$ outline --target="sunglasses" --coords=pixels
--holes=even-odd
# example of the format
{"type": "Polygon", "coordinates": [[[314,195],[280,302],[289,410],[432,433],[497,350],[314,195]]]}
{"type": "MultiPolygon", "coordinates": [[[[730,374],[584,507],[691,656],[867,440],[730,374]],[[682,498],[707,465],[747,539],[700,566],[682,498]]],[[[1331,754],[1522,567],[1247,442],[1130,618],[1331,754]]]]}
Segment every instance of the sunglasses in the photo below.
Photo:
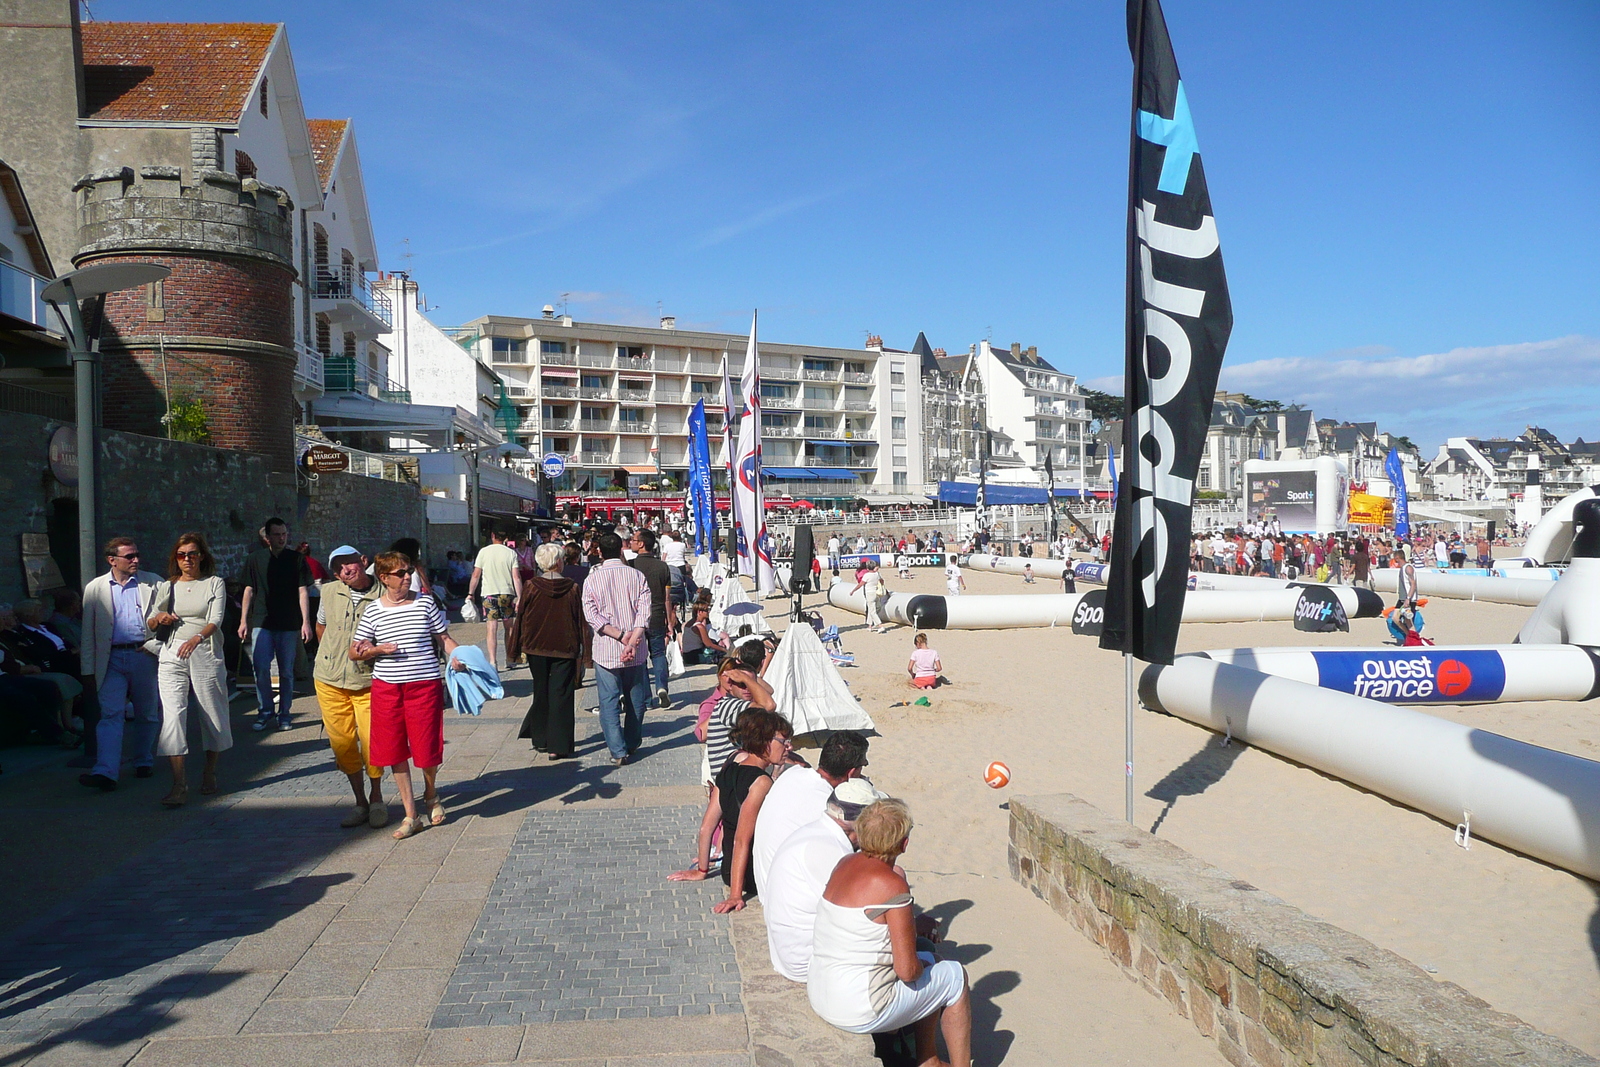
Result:
{"type": "Polygon", "coordinates": [[[203,558],[203,553],[199,551],[180,551],[176,553],[177,558],[184,559],[203,558]]]}
{"type": "Polygon", "coordinates": [[[125,553],[113,555],[111,558],[124,559],[140,559],[140,553],[136,552],[128,552],[130,553],[125,553]]]}
{"type": "Polygon", "coordinates": [[[384,572],[380,577],[396,577],[409,578],[413,572],[411,569],[404,569],[384,572]]]}

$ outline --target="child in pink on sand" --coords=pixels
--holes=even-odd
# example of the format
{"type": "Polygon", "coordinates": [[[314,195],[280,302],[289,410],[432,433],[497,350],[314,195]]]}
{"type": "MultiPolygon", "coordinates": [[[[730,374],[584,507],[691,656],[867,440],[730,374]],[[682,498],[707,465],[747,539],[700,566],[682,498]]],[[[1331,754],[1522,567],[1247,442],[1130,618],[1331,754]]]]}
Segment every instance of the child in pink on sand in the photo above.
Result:
{"type": "Polygon", "coordinates": [[[908,673],[911,678],[911,683],[915,688],[930,689],[937,686],[942,666],[938,652],[928,647],[928,640],[925,633],[918,633],[914,640],[915,647],[908,663],[908,673]]]}

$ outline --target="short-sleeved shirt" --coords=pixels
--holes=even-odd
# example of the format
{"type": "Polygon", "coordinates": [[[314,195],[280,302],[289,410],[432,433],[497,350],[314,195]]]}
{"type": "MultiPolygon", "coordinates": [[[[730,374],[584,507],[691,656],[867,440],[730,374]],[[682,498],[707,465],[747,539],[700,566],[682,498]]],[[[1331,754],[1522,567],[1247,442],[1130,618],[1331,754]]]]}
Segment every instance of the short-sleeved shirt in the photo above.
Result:
{"type": "Polygon", "coordinates": [[[933,677],[937,675],[935,664],[939,657],[937,651],[930,648],[916,648],[911,654],[910,660],[914,671],[914,677],[933,677]]]}
{"type": "Polygon", "coordinates": [[[660,559],[669,566],[676,567],[684,566],[686,562],[686,552],[685,543],[679,539],[663,537],[660,542],[660,559]]]}
{"type": "Polygon", "coordinates": [[[671,583],[671,574],[667,564],[652,554],[639,554],[627,562],[628,566],[638,571],[645,577],[651,598],[651,609],[648,629],[650,633],[663,634],[667,628],[667,616],[668,594],[671,583]]]}
{"type": "Polygon", "coordinates": [[[300,610],[299,591],[314,581],[305,557],[287,548],[275,555],[267,547],[255,551],[247,558],[244,570],[244,583],[254,590],[249,625],[275,631],[299,631],[304,623],[300,610]]]}
{"type": "Polygon", "coordinates": [[[815,768],[793,766],[785,769],[776,778],[758,816],[753,839],[751,857],[759,892],[765,894],[772,860],[788,838],[802,826],[812,822],[823,812],[833,788],[815,768]]]}
{"type": "Polygon", "coordinates": [[[708,763],[714,778],[737,750],[728,735],[740,714],[751,706],[750,701],[729,695],[724,697],[717,703],[707,724],[706,742],[708,763]]]}
{"type": "Polygon", "coordinates": [[[516,552],[503,544],[492,543],[479,550],[473,565],[482,571],[479,590],[483,596],[514,595],[516,591],[514,577],[517,571],[519,562],[516,552]]]}
{"type": "Polygon", "coordinates": [[[361,616],[352,636],[353,643],[365,640],[377,644],[396,644],[398,652],[373,659],[373,678],[392,684],[439,679],[440,663],[433,644],[433,635],[447,633],[447,623],[433,597],[420,597],[395,606],[386,605],[380,600],[373,602],[361,616]]]}
{"type": "Polygon", "coordinates": [[[774,969],[792,981],[806,982],[812,954],[814,921],[823,893],[837,864],[854,851],[847,834],[824,813],[789,835],[776,851],[760,888],[770,956],[774,969]]]}

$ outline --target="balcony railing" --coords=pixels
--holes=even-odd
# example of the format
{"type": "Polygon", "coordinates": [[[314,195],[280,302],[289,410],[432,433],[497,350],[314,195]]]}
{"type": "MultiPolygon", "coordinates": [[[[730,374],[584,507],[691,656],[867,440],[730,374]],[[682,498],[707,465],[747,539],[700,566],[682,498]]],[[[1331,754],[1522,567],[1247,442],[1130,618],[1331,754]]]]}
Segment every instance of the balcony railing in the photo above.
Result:
{"type": "Polygon", "coordinates": [[[608,387],[581,387],[578,391],[581,398],[586,399],[614,399],[614,392],[608,387]]]}
{"type": "Polygon", "coordinates": [[[835,409],[836,401],[834,397],[805,397],[802,401],[803,406],[808,409],[828,411],[835,409]]]}
{"type": "Polygon", "coordinates": [[[345,356],[324,358],[324,387],[327,392],[355,393],[390,402],[411,403],[411,393],[372,368],[361,365],[355,359],[345,356]]]}
{"type": "Polygon", "coordinates": [[[841,439],[842,433],[839,429],[812,427],[808,426],[803,428],[804,436],[809,438],[824,439],[841,439]]]}
{"type": "Polygon", "coordinates": [[[50,281],[5,261],[0,261],[0,313],[63,336],[67,331],[53,307],[45,303],[40,295],[50,281]]]}
{"type": "Polygon", "coordinates": [[[658,391],[655,395],[655,402],[661,404],[683,404],[691,402],[686,399],[686,394],[681,392],[663,391],[658,391]]]}
{"type": "Polygon", "coordinates": [[[572,353],[541,353],[539,358],[542,364],[552,366],[578,366],[578,357],[572,353]]]}
{"type": "Polygon", "coordinates": [[[759,399],[763,408],[782,410],[800,410],[801,403],[797,398],[789,397],[764,396],[759,399]]]}
{"type": "Polygon", "coordinates": [[[618,398],[623,401],[634,402],[649,402],[652,398],[650,390],[646,389],[629,389],[625,388],[618,391],[618,398]]]}
{"type": "Polygon", "coordinates": [[[624,371],[636,370],[641,371],[649,371],[653,369],[655,362],[653,356],[642,356],[638,357],[628,356],[617,356],[615,366],[624,371]]]}
{"type": "Polygon", "coordinates": [[[876,435],[874,431],[866,430],[846,430],[842,432],[845,439],[856,441],[865,441],[869,442],[876,441],[876,435]]]}
{"type": "Polygon", "coordinates": [[[613,432],[615,428],[615,424],[610,420],[581,419],[579,429],[584,432],[613,432]]]}
{"type": "Polygon", "coordinates": [[[868,384],[874,381],[873,375],[860,372],[845,372],[843,375],[843,381],[848,383],[857,384],[868,384]]]}
{"type": "Polygon", "coordinates": [[[548,431],[572,431],[578,429],[578,420],[570,418],[544,418],[543,425],[548,431]]]}
{"type": "Polygon", "coordinates": [[[313,386],[319,389],[325,389],[325,360],[321,352],[301,342],[295,344],[297,359],[295,376],[297,385],[313,386]]]}
{"type": "Polygon", "coordinates": [[[615,452],[607,450],[593,450],[586,449],[581,452],[581,465],[590,467],[607,466],[614,463],[615,452]]]}
{"type": "Polygon", "coordinates": [[[612,368],[614,364],[614,357],[610,355],[586,355],[578,355],[578,366],[590,368],[612,368]]]}
{"type": "Polygon", "coordinates": [[[802,371],[802,376],[804,380],[811,381],[818,381],[835,382],[839,380],[839,372],[836,370],[819,370],[807,369],[802,371]]]}
{"type": "Polygon", "coordinates": [[[616,432],[634,434],[654,434],[654,423],[650,421],[634,420],[620,420],[615,424],[616,432]]]}
{"type": "Polygon", "coordinates": [[[556,398],[577,399],[580,394],[580,389],[576,387],[560,386],[548,386],[540,385],[541,395],[547,398],[556,398]]]}
{"type": "Polygon", "coordinates": [[[873,404],[868,401],[847,400],[842,402],[842,409],[848,411],[868,411],[873,410],[873,404]]]}
{"type": "Polygon", "coordinates": [[[762,426],[762,434],[763,438],[796,438],[804,436],[805,432],[803,428],[796,426],[762,426]]]}
{"type": "Polygon", "coordinates": [[[335,300],[349,300],[358,304],[388,326],[393,326],[392,306],[387,294],[372,289],[369,281],[364,274],[351,270],[342,270],[336,274],[326,270],[318,270],[313,295],[317,298],[335,300]]]}
{"type": "Polygon", "coordinates": [[[689,374],[708,375],[721,374],[721,363],[709,363],[701,361],[691,361],[688,366],[689,374]]]}

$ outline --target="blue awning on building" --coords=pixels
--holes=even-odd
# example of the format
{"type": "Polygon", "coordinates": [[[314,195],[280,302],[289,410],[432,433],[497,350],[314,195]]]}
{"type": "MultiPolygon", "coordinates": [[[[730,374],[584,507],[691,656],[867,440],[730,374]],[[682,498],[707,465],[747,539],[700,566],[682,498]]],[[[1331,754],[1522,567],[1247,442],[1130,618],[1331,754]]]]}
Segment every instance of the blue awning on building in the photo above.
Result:
{"type": "MultiPolygon", "coordinates": [[[[1046,503],[1047,493],[1044,487],[1031,487],[991,484],[986,485],[986,502],[988,506],[996,506],[1046,503]]],[[[958,482],[940,481],[937,497],[940,502],[969,506],[977,506],[977,482],[958,482]]]]}
{"type": "Polygon", "coordinates": [[[808,468],[814,477],[825,480],[842,480],[855,481],[860,479],[857,472],[849,468],[823,467],[808,468]]]}
{"type": "Polygon", "coordinates": [[[850,447],[851,442],[835,440],[811,440],[809,439],[804,442],[810,445],[819,447],[842,448],[846,448],[850,447]]]}
{"type": "Polygon", "coordinates": [[[801,467],[763,467],[762,472],[765,477],[783,480],[815,480],[820,476],[809,469],[801,467]]]}

